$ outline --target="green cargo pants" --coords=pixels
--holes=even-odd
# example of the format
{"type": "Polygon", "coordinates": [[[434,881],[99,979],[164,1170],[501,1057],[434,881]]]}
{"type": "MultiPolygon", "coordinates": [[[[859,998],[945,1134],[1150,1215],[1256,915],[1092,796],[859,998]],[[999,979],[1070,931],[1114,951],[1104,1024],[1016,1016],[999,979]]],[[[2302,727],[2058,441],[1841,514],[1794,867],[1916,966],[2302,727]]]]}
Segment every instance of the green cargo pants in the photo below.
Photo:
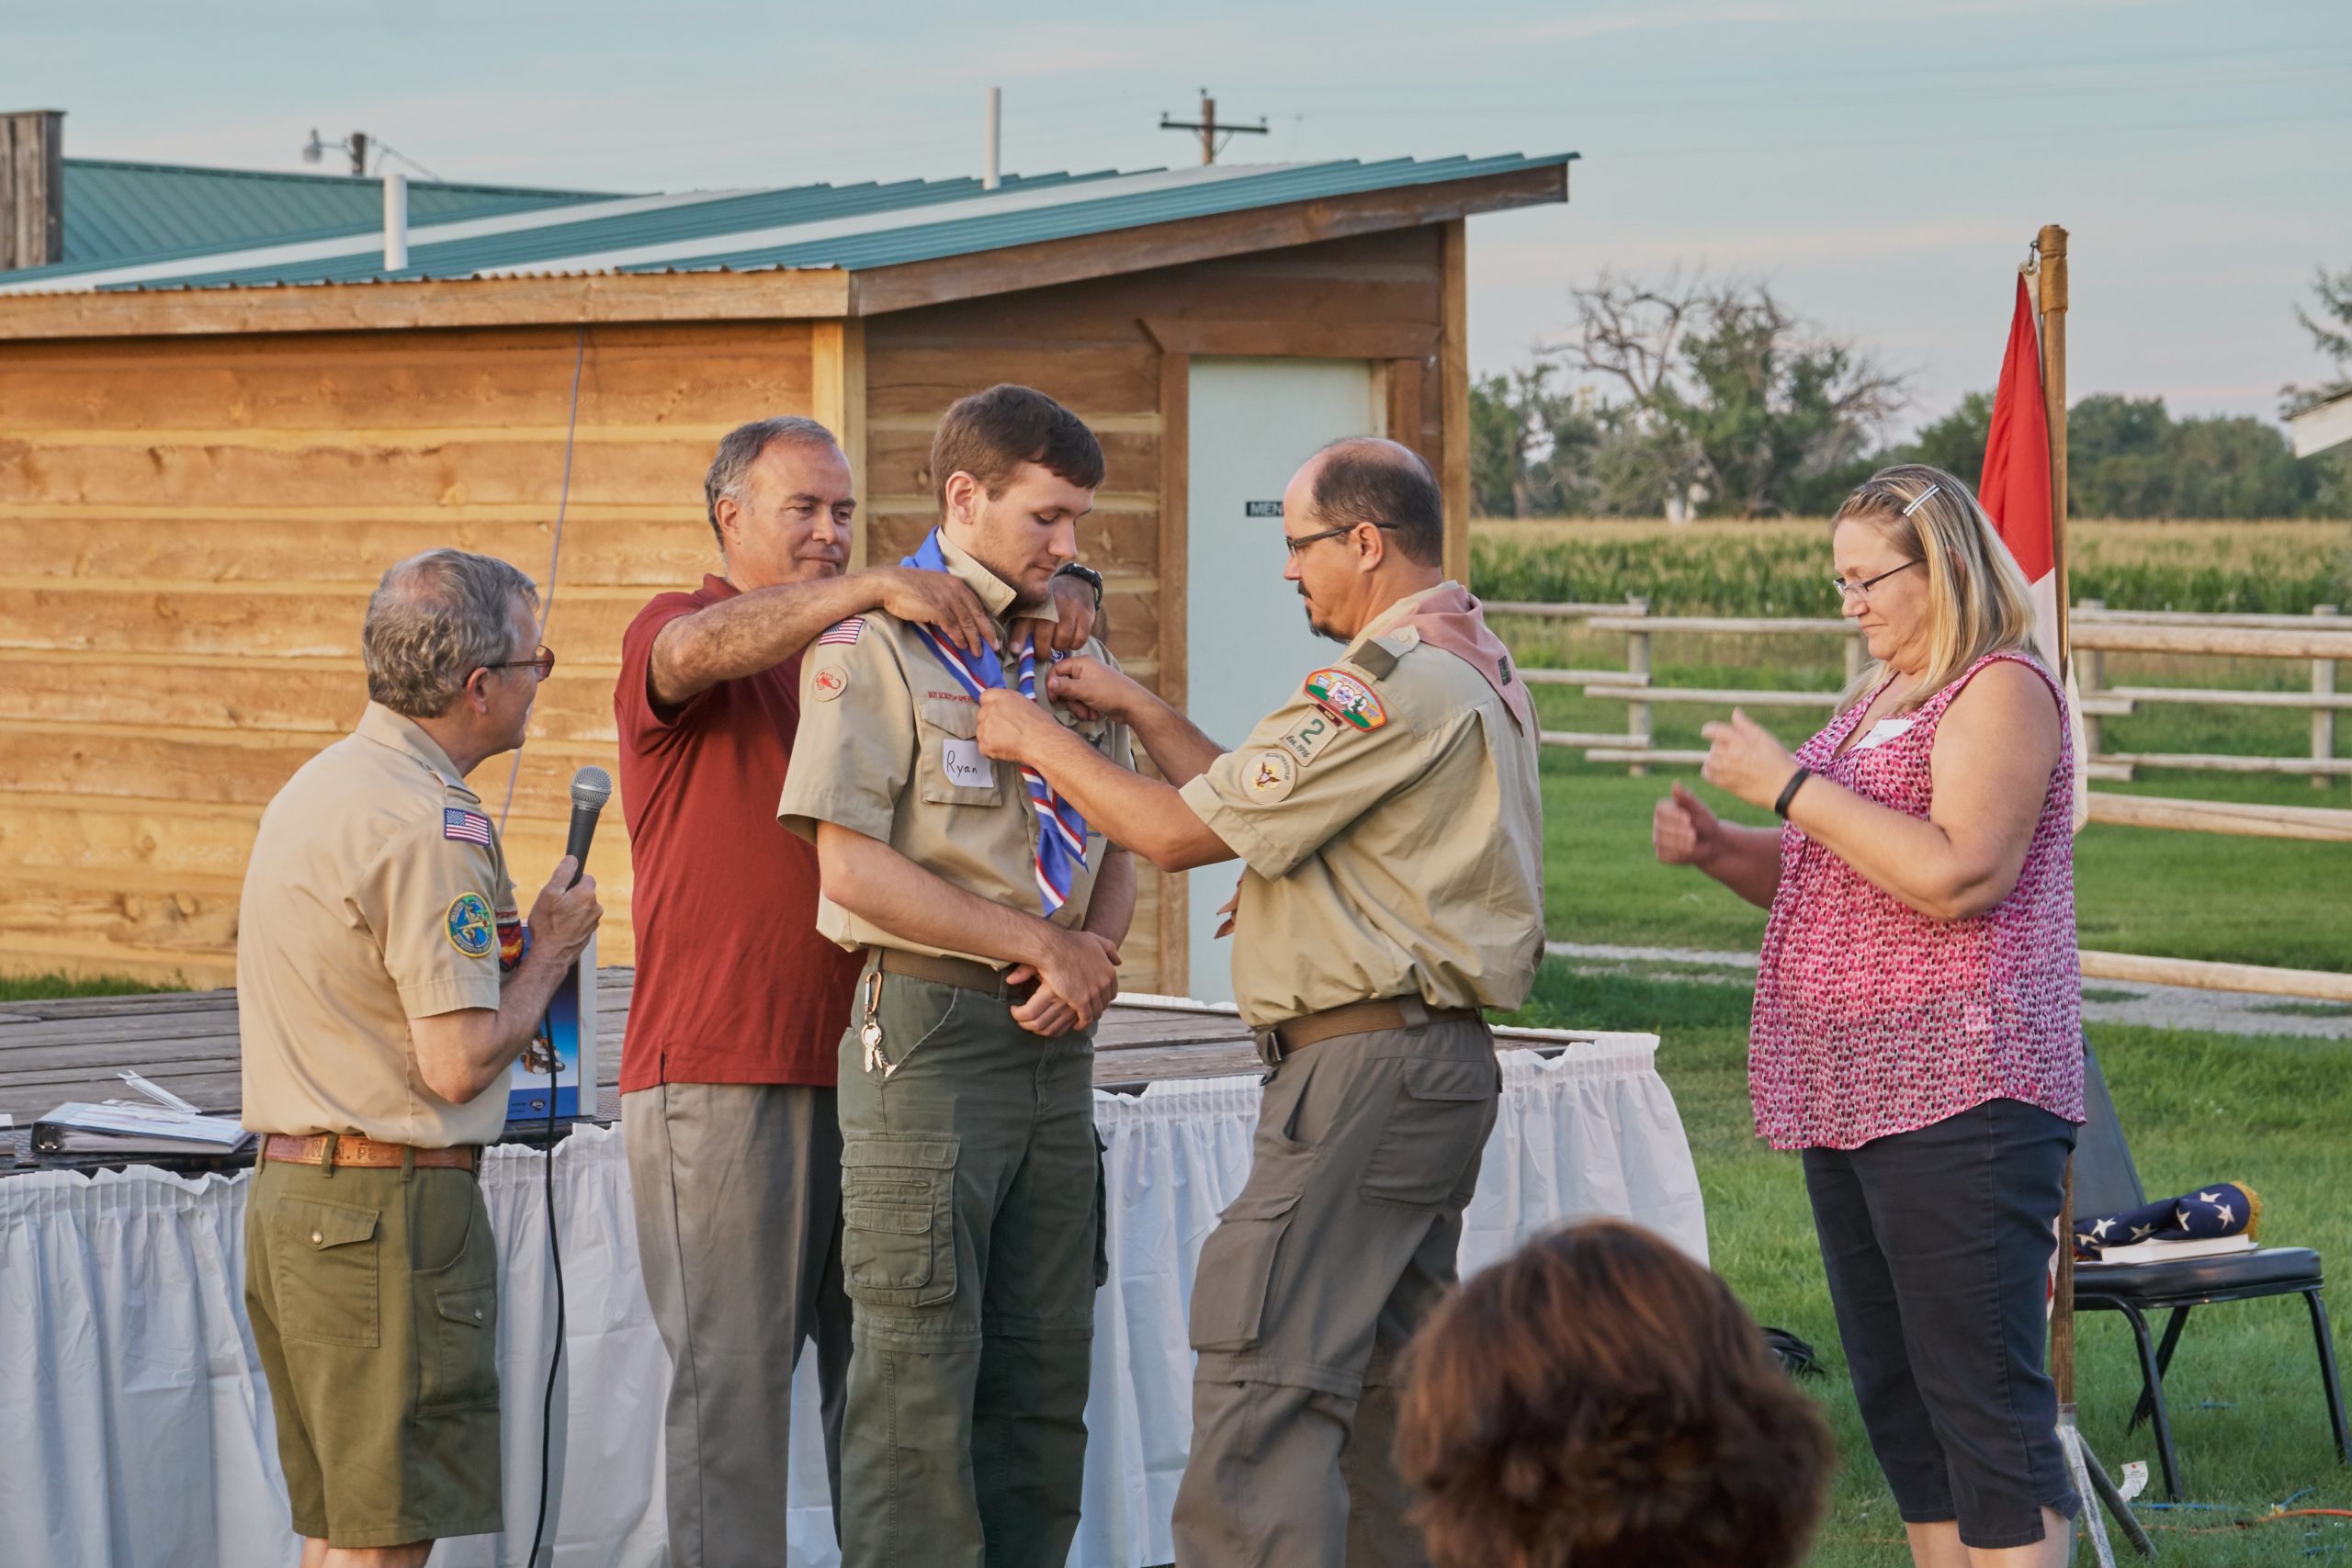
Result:
{"type": "Polygon", "coordinates": [[[1078,1523],[1095,1290],[1104,1277],[1102,1168],[1093,1120],[1091,1033],[1041,1039],[1013,1023],[1006,997],[888,973],[876,1006],[885,1066],[869,1066],[855,1017],[841,1045],[839,1110],[842,1138],[843,1272],[854,1320],[841,1459],[844,1568],[1039,1568],[1066,1562],[1078,1523]]]}
{"type": "Polygon", "coordinates": [[[1287,1055],[1265,1083],[1250,1177],[1204,1244],[1195,1276],[1189,1325],[1196,1359],[1191,1456],[1173,1508],[1177,1568],[1421,1568],[1427,1562],[1391,1460],[1402,1349],[1455,1277],[1462,1221],[1498,1111],[1500,1080],[1490,1032],[1483,1023],[1455,1021],[1333,1038],[1287,1055]]]}

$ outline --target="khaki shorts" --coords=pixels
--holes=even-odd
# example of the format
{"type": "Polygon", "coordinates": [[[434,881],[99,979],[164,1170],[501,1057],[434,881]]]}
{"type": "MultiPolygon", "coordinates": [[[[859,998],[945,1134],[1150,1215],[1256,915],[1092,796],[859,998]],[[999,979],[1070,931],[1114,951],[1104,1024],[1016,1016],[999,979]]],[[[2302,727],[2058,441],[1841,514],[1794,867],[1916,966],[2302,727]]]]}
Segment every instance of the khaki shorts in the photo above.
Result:
{"type": "Polygon", "coordinates": [[[384,1547],[503,1529],[496,1330],[497,1247],[475,1176],[465,1169],[339,1168],[264,1161],[253,1178],[246,1217],[246,1304],[271,1393],[295,1530],[341,1548],[384,1547]]]}

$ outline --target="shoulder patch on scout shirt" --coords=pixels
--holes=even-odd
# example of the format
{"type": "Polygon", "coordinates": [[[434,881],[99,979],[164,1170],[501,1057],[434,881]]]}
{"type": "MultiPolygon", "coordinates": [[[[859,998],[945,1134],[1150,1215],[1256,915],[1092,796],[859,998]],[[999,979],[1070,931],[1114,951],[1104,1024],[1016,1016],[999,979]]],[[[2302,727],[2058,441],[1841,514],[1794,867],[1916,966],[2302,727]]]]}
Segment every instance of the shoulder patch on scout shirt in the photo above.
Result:
{"type": "Polygon", "coordinates": [[[492,953],[497,941],[492,914],[487,900],[480,893],[469,891],[458,896],[448,907],[446,917],[447,934],[453,947],[463,955],[478,959],[487,957],[492,953]]]}
{"type": "Polygon", "coordinates": [[[848,675],[844,667],[838,663],[827,663],[818,668],[810,679],[811,691],[817,701],[829,702],[839,697],[845,690],[848,683],[848,675]]]}
{"type": "Polygon", "coordinates": [[[492,822],[485,815],[460,807],[447,807],[444,812],[444,837],[447,840],[475,843],[488,848],[492,841],[492,822]]]}
{"type": "MultiPolygon", "coordinates": [[[[1374,680],[1384,679],[1394,672],[1398,657],[1377,640],[1369,640],[1349,656],[1349,661],[1354,663],[1374,680]]],[[[1418,633],[1413,640],[1418,641],[1418,633]]]]}
{"type": "MultiPolygon", "coordinates": [[[[1369,731],[1382,727],[1388,720],[1384,705],[1365,680],[1344,669],[1330,667],[1313,672],[1306,682],[1306,692],[1321,710],[1359,730],[1369,731]]],[[[1387,668],[1394,669],[1393,656],[1387,658],[1387,668]]]]}
{"type": "Polygon", "coordinates": [[[815,646],[850,646],[857,643],[865,623],[864,616],[857,616],[837,623],[818,638],[815,646]]]}
{"type": "Polygon", "coordinates": [[[1242,784],[1253,800],[1267,803],[1280,802],[1289,795],[1295,781],[1295,765],[1291,752],[1280,748],[1265,748],[1251,754],[1245,761],[1242,773],[1242,784]]]}

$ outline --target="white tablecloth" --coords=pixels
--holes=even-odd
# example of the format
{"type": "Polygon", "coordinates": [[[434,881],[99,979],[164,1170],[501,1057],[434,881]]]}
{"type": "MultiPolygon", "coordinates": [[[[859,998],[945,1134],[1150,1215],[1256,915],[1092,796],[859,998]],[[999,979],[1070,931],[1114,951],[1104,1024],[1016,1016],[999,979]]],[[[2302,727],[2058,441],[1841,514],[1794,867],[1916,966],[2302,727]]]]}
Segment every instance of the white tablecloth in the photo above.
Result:
{"type": "MultiPolygon", "coordinates": [[[[62,1568],[295,1564],[268,1399],[242,1306],[243,1177],[192,1179],[137,1168],[96,1177],[46,1171],[0,1180],[0,1405],[7,1433],[0,1471],[0,1563],[62,1568]]],[[[1169,1517],[1190,1434],[1186,1305],[1202,1240],[1246,1175],[1259,1084],[1249,1077],[1157,1084],[1140,1097],[1098,1094],[1097,1121],[1108,1145],[1111,1281],[1098,1298],[1083,1519],[1072,1561],[1088,1568],[1134,1568],[1171,1560],[1169,1517]]],[[[663,1557],[661,1410],[669,1368],[640,1286],[621,1132],[616,1127],[578,1131],[554,1156],[568,1311],[554,1561],[564,1568],[661,1564],[663,1557]]],[[[1647,1035],[1611,1035],[1544,1060],[1524,1050],[1503,1054],[1505,1093],[1460,1252],[1465,1275],[1565,1219],[1615,1214],[1646,1225],[1704,1261],[1702,1197],[1683,1132],[1647,1035]]],[[[538,1152],[503,1145],[484,1160],[483,1188],[501,1242],[504,1479],[509,1534],[444,1542],[432,1561],[446,1565],[521,1564],[537,1506],[541,1406],[554,1315],[538,1152]]],[[[835,1562],[808,1367],[796,1388],[791,1562],[815,1568],[835,1562]]]]}

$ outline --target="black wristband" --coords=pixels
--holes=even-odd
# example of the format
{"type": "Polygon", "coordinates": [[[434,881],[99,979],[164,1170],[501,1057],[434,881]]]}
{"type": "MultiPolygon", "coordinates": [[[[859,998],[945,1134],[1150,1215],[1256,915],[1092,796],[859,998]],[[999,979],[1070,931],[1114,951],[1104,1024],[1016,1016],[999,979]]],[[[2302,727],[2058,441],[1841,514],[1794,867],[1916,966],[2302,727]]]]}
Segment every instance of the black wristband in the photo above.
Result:
{"type": "Polygon", "coordinates": [[[1097,612],[1101,611],[1104,594],[1104,581],[1100,571],[1075,562],[1070,562],[1062,566],[1055,575],[1074,577],[1089,584],[1093,590],[1097,612]]]}
{"type": "Polygon", "coordinates": [[[1777,815],[1784,820],[1787,818],[1793,800],[1800,788],[1814,774],[1809,768],[1799,766],[1780,794],[1773,807],[1777,815]]]}

